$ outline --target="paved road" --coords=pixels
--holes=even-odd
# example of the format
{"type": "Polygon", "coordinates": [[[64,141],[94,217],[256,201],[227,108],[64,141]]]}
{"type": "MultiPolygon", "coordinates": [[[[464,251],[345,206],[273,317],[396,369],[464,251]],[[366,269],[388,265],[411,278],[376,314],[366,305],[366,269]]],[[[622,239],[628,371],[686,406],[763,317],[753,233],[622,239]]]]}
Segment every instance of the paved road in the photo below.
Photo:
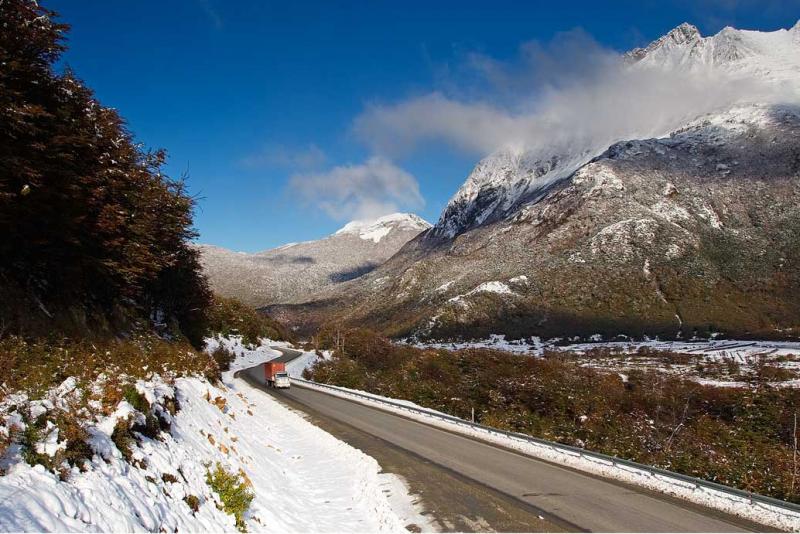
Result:
{"type": "MultiPolygon", "coordinates": [[[[595,477],[529,457],[493,445],[436,428],[387,412],[295,385],[290,389],[273,392],[278,397],[313,410],[316,415],[349,425],[456,473],[541,510],[557,524],[568,526],[568,530],[646,532],[731,532],[759,529],[755,525],[655,493],[595,477]]],[[[291,360],[298,354],[285,349],[282,359],[291,360]]]]}

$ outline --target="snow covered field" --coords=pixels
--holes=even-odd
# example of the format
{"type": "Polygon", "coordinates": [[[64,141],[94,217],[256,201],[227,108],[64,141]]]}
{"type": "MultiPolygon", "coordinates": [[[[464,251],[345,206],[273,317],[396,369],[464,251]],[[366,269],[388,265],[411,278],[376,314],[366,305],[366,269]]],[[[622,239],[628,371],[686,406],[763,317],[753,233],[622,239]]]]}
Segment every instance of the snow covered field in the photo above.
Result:
{"type": "Polygon", "coordinates": [[[506,340],[504,335],[492,335],[488,339],[454,343],[413,343],[416,347],[455,350],[470,348],[485,348],[538,357],[549,351],[573,355],[584,365],[601,369],[626,372],[635,369],[651,369],[675,375],[681,375],[703,384],[738,387],[746,387],[749,382],[741,378],[753,375],[757,366],[763,363],[786,371],[783,379],[775,379],[774,384],[786,387],[800,387],[800,341],[707,340],[685,341],[604,341],[598,336],[596,341],[585,343],[563,344],[563,339],[544,341],[536,337],[517,340],[506,340]],[[657,353],[674,353],[683,357],[671,360],[657,353]],[[716,369],[730,364],[730,369],[716,369]],[[599,350],[605,354],[598,355],[599,350]]]}
{"type": "MultiPolygon", "coordinates": [[[[270,532],[398,532],[411,523],[430,528],[416,510],[401,480],[393,475],[383,473],[375,460],[324,432],[268,396],[234,377],[234,372],[280,355],[264,345],[250,352],[233,341],[238,357],[223,378],[224,385],[214,386],[203,378],[180,378],[169,385],[156,376],[135,385],[151,404],[160,405],[173,396],[181,407],[172,420],[171,431],[154,440],[144,437],[133,448],[133,461],[127,462],[109,437],[120,417],[141,417],[125,399],[114,412],[89,423],[94,456],[83,472],[73,467],[64,480],[39,465],[32,467],[21,460],[18,448],[10,448],[1,463],[7,475],[0,477],[0,531],[236,531],[233,517],[218,509],[219,498],[206,483],[207,466],[218,465],[248,482],[255,497],[245,518],[248,530],[270,532]],[[199,499],[196,513],[185,500],[191,495],[199,499]]],[[[68,380],[42,403],[31,403],[44,409],[67,403],[71,396],[80,394],[68,380]]],[[[9,399],[1,407],[6,429],[13,423],[23,424],[15,408],[28,402],[22,397],[9,399]]],[[[63,445],[55,431],[45,445],[54,450],[63,445]]],[[[298,365],[307,365],[314,355],[305,355],[298,365]]]]}

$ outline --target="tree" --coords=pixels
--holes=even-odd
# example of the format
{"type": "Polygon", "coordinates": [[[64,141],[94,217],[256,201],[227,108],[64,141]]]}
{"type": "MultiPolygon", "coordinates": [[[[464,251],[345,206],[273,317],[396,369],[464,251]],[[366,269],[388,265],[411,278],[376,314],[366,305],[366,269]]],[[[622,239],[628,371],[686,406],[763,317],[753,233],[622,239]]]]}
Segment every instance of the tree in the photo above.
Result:
{"type": "Polygon", "coordinates": [[[162,151],[148,151],[135,141],[118,112],[99,103],[90,89],[69,70],[58,74],[53,65],[64,49],[63,36],[68,26],[54,22],[56,15],[31,0],[2,0],[0,8],[0,114],[0,236],[0,295],[10,304],[0,311],[0,319],[10,325],[9,332],[33,334],[62,327],[66,332],[102,329],[112,334],[128,326],[132,319],[161,313],[199,343],[204,315],[211,295],[201,271],[196,251],[188,244],[195,235],[192,225],[193,199],[187,195],[183,182],[171,180],[161,172],[167,155],[162,151]]]}

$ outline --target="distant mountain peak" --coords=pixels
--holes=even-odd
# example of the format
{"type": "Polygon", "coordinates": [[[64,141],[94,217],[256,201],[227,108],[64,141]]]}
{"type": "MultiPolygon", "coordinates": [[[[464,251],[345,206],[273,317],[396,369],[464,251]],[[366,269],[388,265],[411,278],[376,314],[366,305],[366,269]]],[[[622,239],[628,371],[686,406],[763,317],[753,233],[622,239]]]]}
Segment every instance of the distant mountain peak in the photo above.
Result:
{"type": "Polygon", "coordinates": [[[701,34],[697,27],[687,22],[684,22],[669,32],[664,38],[671,40],[678,44],[682,44],[688,42],[697,40],[701,38],[701,34]]]}
{"type": "Polygon", "coordinates": [[[201,255],[201,262],[215,292],[227,296],[233,296],[257,307],[274,304],[303,302],[316,292],[340,283],[351,281],[373,270],[393,256],[408,242],[430,227],[429,223],[414,214],[395,213],[372,220],[353,221],[332,235],[316,240],[290,244],[253,254],[243,254],[208,245],[198,245],[201,255]]]}
{"type": "Polygon", "coordinates": [[[337,231],[334,235],[356,235],[364,240],[371,240],[377,244],[382,238],[395,229],[424,231],[432,226],[429,223],[415,214],[407,213],[394,213],[371,220],[357,220],[349,222],[343,227],[337,231]]]}

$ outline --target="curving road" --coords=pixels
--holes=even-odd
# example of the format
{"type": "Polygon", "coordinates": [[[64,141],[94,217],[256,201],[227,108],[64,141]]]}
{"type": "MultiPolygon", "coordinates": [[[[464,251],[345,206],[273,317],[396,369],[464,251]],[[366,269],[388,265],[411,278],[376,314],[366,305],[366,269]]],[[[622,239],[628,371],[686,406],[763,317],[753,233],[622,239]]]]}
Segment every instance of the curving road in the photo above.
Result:
{"type": "MultiPolygon", "coordinates": [[[[501,447],[420,423],[395,414],[293,384],[289,390],[264,390],[293,406],[309,413],[315,418],[350,427],[410,454],[417,461],[423,460],[476,484],[485,486],[512,499],[521,507],[535,511],[547,524],[529,526],[522,530],[553,530],[622,532],[738,532],[765,528],[750,523],[659,494],[581,473],[568,468],[529,457],[501,447]]],[[[261,366],[245,371],[247,380],[253,384],[262,384],[261,366]]],[[[326,430],[359,448],[359,438],[348,439],[348,433],[326,430]]],[[[301,354],[287,349],[280,349],[284,354],[280,359],[287,362],[301,354]]]]}

